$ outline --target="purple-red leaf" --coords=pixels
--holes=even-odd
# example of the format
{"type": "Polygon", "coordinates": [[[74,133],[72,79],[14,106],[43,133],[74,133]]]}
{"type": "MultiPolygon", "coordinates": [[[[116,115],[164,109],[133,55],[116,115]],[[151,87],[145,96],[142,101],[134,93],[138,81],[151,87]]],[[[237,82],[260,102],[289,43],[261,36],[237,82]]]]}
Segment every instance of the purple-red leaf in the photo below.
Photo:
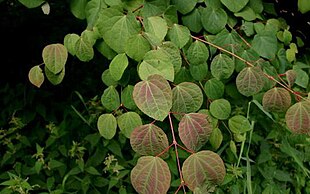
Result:
{"type": "Polygon", "coordinates": [[[224,179],[226,172],[225,167],[223,161],[218,154],[214,153],[215,152],[209,151],[204,150],[193,154],[186,159],[183,164],[182,169],[183,177],[185,182],[189,188],[189,189],[193,191],[195,190],[195,188],[203,186],[205,184],[212,184],[216,185],[222,183],[224,179]]]}
{"type": "Polygon", "coordinates": [[[140,158],[139,158],[137,163],[135,167],[132,169],[131,174],[131,182],[135,190],[140,194],[162,194],[167,193],[168,189],[169,189],[171,180],[171,176],[169,168],[166,162],[162,159],[158,157],[148,156],[144,156],[140,158]]]}
{"type": "MultiPolygon", "coordinates": [[[[160,128],[153,124],[147,124],[135,128],[131,134],[130,139],[130,143],[132,147],[133,150],[141,155],[149,155],[156,156],[169,146],[167,137],[164,131],[160,128]]],[[[166,156],[167,152],[164,156],[166,156]]]]}
{"type": "Polygon", "coordinates": [[[156,120],[163,121],[167,117],[172,106],[172,92],[168,81],[159,75],[152,75],[148,77],[148,79],[140,82],[135,85],[133,93],[133,98],[138,108],[144,113],[152,118],[156,120]]]}
{"type": "Polygon", "coordinates": [[[286,89],[277,87],[275,87],[269,90],[264,94],[262,103],[265,110],[267,111],[282,112],[287,110],[291,104],[291,98],[290,94],[286,89]]]}
{"type": "Polygon", "coordinates": [[[181,120],[179,124],[179,135],[182,142],[188,149],[196,151],[200,149],[207,141],[212,131],[212,127],[208,120],[207,119],[207,115],[199,113],[192,113],[188,114],[185,114],[181,120]]]}
{"type": "Polygon", "coordinates": [[[287,111],[285,117],[286,123],[288,127],[291,131],[295,133],[310,134],[310,102],[308,101],[301,101],[303,102],[299,102],[291,106],[287,111]]]}

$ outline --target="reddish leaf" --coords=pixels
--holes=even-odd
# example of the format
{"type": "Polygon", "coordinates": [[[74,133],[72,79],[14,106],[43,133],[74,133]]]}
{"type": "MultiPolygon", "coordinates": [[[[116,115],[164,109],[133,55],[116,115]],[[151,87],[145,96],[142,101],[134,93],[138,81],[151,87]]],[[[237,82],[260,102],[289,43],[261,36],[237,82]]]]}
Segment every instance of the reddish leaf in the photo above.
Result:
{"type": "Polygon", "coordinates": [[[211,151],[206,151],[204,150],[193,154],[187,158],[184,162],[182,167],[183,177],[185,182],[189,188],[190,190],[194,191],[196,187],[200,187],[207,183],[216,185],[222,183],[224,179],[226,173],[224,163],[218,154],[215,153],[211,151]]]}
{"type": "Polygon", "coordinates": [[[171,180],[171,176],[169,168],[166,162],[162,159],[158,157],[148,156],[144,156],[140,158],[139,159],[135,167],[132,169],[131,174],[131,182],[136,191],[140,194],[162,194],[167,193],[168,189],[169,189],[171,180]]]}
{"type": "Polygon", "coordinates": [[[265,110],[267,111],[282,112],[287,110],[291,104],[291,98],[290,94],[287,90],[283,88],[276,87],[269,90],[264,94],[262,103],[265,110]]]}
{"type": "Polygon", "coordinates": [[[133,98],[137,106],[142,112],[156,120],[163,121],[167,117],[170,110],[172,106],[172,92],[169,84],[166,79],[159,75],[152,75],[148,77],[148,79],[140,82],[135,85],[133,93],[133,98]]]}
{"type": "MultiPolygon", "coordinates": [[[[153,124],[147,124],[135,128],[131,134],[130,139],[130,143],[131,145],[133,150],[141,155],[150,155],[155,156],[162,152],[164,149],[168,147],[168,140],[166,135],[162,129],[158,127],[153,124]]],[[[166,156],[168,155],[163,155],[166,156]]]]}
{"type": "Polygon", "coordinates": [[[179,135],[182,142],[188,149],[196,151],[200,149],[207,141],[212,131],[212,127],[208,120],[207,119],[207,115],[198,113],[192,113],[188,114],[185,114],[181,120],[179,124],[179,135]]]}
{"type": "Polygon", "coordinates": [[[291,132],[297,133],[310,134],[310,102],[306,101],[301,101],[303,102],[299,102],[291,106],[287,111],[285,117],[286,123],[289,129],[293,131],[291,132]]]}
{"type": "Polygon", "coordinates": [[[244,68],[238,75],[236,79],[236,83],[238,91],[245,96],[250,96],[255,94],[259,92],[263,88],[264,84],[264,76],[262,70],[259,68],[261,67],[246,67],[248,68],[244,68]]]}

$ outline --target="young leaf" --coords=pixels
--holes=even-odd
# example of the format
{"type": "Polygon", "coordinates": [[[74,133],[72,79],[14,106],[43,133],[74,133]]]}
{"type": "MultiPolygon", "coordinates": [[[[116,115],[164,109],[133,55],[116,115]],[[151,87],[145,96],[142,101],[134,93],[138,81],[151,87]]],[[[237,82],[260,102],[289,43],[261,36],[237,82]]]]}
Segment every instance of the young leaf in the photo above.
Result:
{"type": "Polygon", "coordinates": [[[183,164],[182,169],[183,177],[185,182],[189,188],[189,189],[193,191],[198,187],[200,187],[205,184],[217,185],[222,183],[224,179],[226,173],[224,163],[222,159],[221,159],[219,155],[211,151],[206,151],[204,150],[193,154],[186,159],[183,164]]]}
{"type": "Polygon", "coordinates": [[[229,119],[228,124],[229,128],[232,132],[237,134],[240,133],[244,133],[252,129],[250,123],[247,118],[241,115],[236,115],[229,119]]]}
{"type": "Polygon", "coordinates": [[[37,87],[40,88],[40,87],[44,81],[44,75],[41,68],[37,64],[37,66],[32,67],[29,72],[28,74],[28,78],[31,83],[37,87]]]}
{"type": "Polygon", "coordinates": [[[148,79],[140,82],[135,85],[133,93],[133,98],[136,104],[140,110],[150,117],[157,120],[162,121],[167,117],[170,110],[172,106],[172,92],[169,84],[162,76],[158,75],[152,75],[148,77],[148,79]]]}
{"type": "Polygon", "coordinates": [[[162,194],[167,193],[168,189],[170,188],[171,176],[168,164],[162,159],[158,157],[148,156],[144,156],[140,158],[139,158],[137,163],[135,167],[132,169],[130,177],[131,178],[131,182],[133,186],[138,193],[145,194],[162,194]]]}
{"type": "Polygon", "coordinates": [[[203,64],[208,60],[209,56],[209,51],[205,44],[197,40],[191,44],[186,53],[187,59],[190,63],[192,65],[198,65],[203,64]]]}
{"type": "Polygon", "coordinates": [[[246,67],[239,73],[236,79],[236,83],[238,91],[245,96],[247,96],[247,97],[255,94],[262,90],[262,89],[264,86],[264,78],[265,78],[261,69],[259,68],[261,67],[246,67]]]}
{"type": "Polygon", "coordinates": [[[109,86],[109,87],[105,89],[101,97],[101,102],[104,107],[109,111],[117,110],[118,109],[120,105],[120,101],[118,92],[115,88],[114,86],[109,86]]]}
{"type": "Polygon", "coordinates": [[[42,52],[42,56],[44,63],[51,72],[55,74],[59,73],[64,67],[67,60],[68,54],[66,47],[61,44],[57,43],[58,44],[52,44],[48,45],[44,48],[42,52]]]}
{"type": "Polygon", "coordinates": [[[287,111],[285,117],[286,123],[288,127],[292,132],[297,133],[302,133],[306,134],[310,132],[310,102],[306,101],[301,101],[291,106],[287,111]]]}
{"type": "Polygon", "coordinates": [[[204,86],[204,90],[208,98],[212,99],[212,100],[221,98],[223,96],[224,92],[224,84],[222,82],[215,78],[212,78],[206,82],[204,86]]]}
{"type": "Polygon", "coordinates": [[[174,24],[170,30],[168,32],[168,36],[172,42],[178,46],[178,48],[183,48],[189,40],[190,38],[190,33],[189,29],[185,26],[180,25],[178,24],[174,24]]]}
{"type": "Polygon", "coordinates": [[[111,62],[109,67],[110,73],[113,78],[113,79],[117,81],[121,79],[124,72],[128,65],[128,59],[126,55],[126,54],[122,53],[124,54],[119,54],[115,56],[111,62]]]}
{"type": "Polygon", "coordinates": [[[182,142],[186,147],[187,148],[194,151],[198,151],[207,141],[212,131],[212,127],[208,120],[207,119],[207,115],[199,113],[192,113],[188,114],[185,114],[180,121],[178,131],[179,129],[179,135],[182,142]]]}
{"type": "Polygon", "coordinates": [[[208,8],[203,8],[201,15],[201,18],[202,24],[205,30],[213,34],[215,34],[221,31],[225,26],[227,22],[228,18],[228,17],[226,13],[222,8],[218,8],[216,9],[210,6],[206,7],[208,8]]]}
{"type": "Polygon", "coordinates": [[[212,59],[210,70],[211,68],[211,74],[216,78],[220,80],[225,79],[227,79],[233,74],[235,67],[234,61],[228,56],[224,54],[218,54],[212,59]]]}
{"type": "Polygon", "coordinates": [[[102,136],[106,139],[111,139],[115,136],[117,127],[117,121],[113,114],[103,114],[99,116],[97,123],[97,127],[101,136],[102,136]]]}
{"type": "Polygon", "coordinates": [[[221,0],[222,4],[223,4],[231,11],[235,13],[235,12],[239,12],[242,8],[244,8],[249,1],[250,0],[237,0],[239,1],[231,0],[221,0]]]}
{"type": "Polygon", "coordinates": [[[210,107],[210,111],[212,115],[213,116],[218,119],[223,120],[228,119],[229,115],[230,117],[231,110],[231,106],[229,102],[225,99],[218,99],[211,102],[210,107]]]}
{"type": "Polygon", "coordinates": [[[118,125],[122,133],[128,138],[130,138],[130,136],[133,130],[137,127],[141,125],[142,125],[142,121],[140,115],[135,112],[126,112],[118,117],[117,120],[118,125]]]}
{"type": "Polygon", "coordinates": [[[174,112],[179,113],[188,113],[198,111],[201,106],[203,102],[203,95],[201,90],[200,87],[193,83],[189,82],[184,82],[180,84],[173,88],[172,93],[173,96],[172,101],[173,101],[171,110],[174,112]]]}
{"type": "MultiPolygon", "coordinates": [[[[133,150],[141,155],[150,155],[155,156],[159,154],[166,148],[169,146],[167,137],[164,131],[160,128],[153,124],[148,124],[140,126],[139,126],[135,128],[132,132],[130,136],[130,143],[132,147],[133,150]]],[[[167,153],[163,156],[167,156],[167,153]]]]}
{"type": "Polygon", "coordinates": [[[283,88],[275,87],[269,90],[264,94],[262,103],[265,110],[268,111],[281,112],[285,111],[290,107],[291,103],[291,96],[289,92],[285,89],[283,88]]]}

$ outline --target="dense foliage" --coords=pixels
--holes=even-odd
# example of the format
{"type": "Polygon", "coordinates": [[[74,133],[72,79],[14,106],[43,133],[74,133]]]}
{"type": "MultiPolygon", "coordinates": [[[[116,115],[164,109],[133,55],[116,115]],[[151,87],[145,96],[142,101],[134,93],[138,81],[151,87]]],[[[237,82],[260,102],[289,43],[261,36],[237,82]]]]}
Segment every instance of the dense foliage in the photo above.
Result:
{"type": "MultiPolygon", "coordinates": [[[[310,123],[309,80],[310,66],[308,48],[304,37],[291,30],[291,24],[281,17],[273,2],[259,0],[69,0],[70,10],[62,10],[71,13],[79,20],[85,21],[84,31],[66,34],[62,41],[45,45],[42,51],[42,64],[35,64],[28,72],[29,81],[34,85],[30,91],[21,85],[3,87],[0,92],[4,98],[1,113],[1,171],[0,177],[1,193],[151,193],[262,193],[266,194],[289,193],[310,193],[310,123]],[[73,91],[70,98],[57,101],[50,92],[37,94],[48,81],[56,88],[66,84],[65,78],[75,71],[80,72],[79,64],[71,60],[79,61],[90,66],[79,75],[88,79],[86,87],[73,91]],[[95,92],[94,96],[87,95],[88,88],[95,92]],[[22,103],[11,96],[25,98],[22,103]],[[96,80],[102,81],[100,88],[95,85],[96,80]],[[69,64],[71,72],[67,73],[69,64]]],[[[18,0],[26,8],[42,9],[42,14],[49,15],[53,10],[53,3],[42,0],[18,0]]],[[[310,11],[310,2],[299,0],[297,6],[302,15],[310,11]]],[[[79,79],[70,84],[78,84],[79,79]]]]}

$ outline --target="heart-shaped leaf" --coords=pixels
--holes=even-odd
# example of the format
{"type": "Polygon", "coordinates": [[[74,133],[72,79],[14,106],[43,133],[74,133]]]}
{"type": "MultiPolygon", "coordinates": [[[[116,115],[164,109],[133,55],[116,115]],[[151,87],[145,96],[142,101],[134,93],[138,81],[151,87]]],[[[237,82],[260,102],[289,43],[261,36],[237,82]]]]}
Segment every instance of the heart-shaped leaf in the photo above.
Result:
{"type": "Polygon", "coordinates": [[[216,78],[212,78],[206,82],[204,86],[204,90],[208,98],[212,99],[212,100],[221,98],[223,96],[224,92],[224,87],[225,87],[223,83],[217,79],[216,78]]]}
{"type": "Polygon", "coordinates": [[[262,103],[265,110],[268,111],[281,112],[285,111],[290,107],[291,103],[291,96],[289,92],[286,89],[278,87],[275,87],[269,90],[264,94],[262,103]]]}
{"type": "Polygon", "coordinates": [[[262,89],[264,86],[264,78],[265,78],[261,69],[257,66],[258,67],[247,67],[242,70],[238,75],[236,79],[236,83],[238,91],[245,96],[250,96],[255,94],[262,90],[262,89]]]}
{"type": "Polygon", "coordinates": [[[287,111],[285,117],[286,123],[288,127],[292,132],[297,133],[309,134],[310,132],[310,102],[308,101],[301,101],[303,102],[299,102],[291,106],[287,111]]]}
{"type": "Polygon", "coordinates": [[[99,131],[100,135],[107,139],[111,139],[115,136],[117,127],[117,121],[113,114],[103,114],[99,116],[97,123],[97,127],[99,131]]]}
{"type": "Polygon", "coordinates": [[[170,188],[171,176],[168,164],[162,159],[158,157],[148,156],[144,156],[140,158],[139,158],[137,163],[135,167],[132,169],[131,174],[131,182],[136,191],[141,194],[162,194],[167,193],[168,189],[170,188]]]}
{"type": "Polygon", "coordinates": [[[185,114],[180,121],[178,131],[179,129],[179,135],[182,142],[187,148],[194,151],[198,151],[207,141],[212,131],[212,127],[208,120],[207,119],[207,115],[199,113],[191,113],[189,114],[185,114]]]}
{"type": "Polygon", "coordinates": [[[107,110],[112,111],[118,109],[118,108],[120,105],[119,93],[118,92],[115,88],[114,86],[109,86],[109,87],[105,89],[101,97],[101,100],[102,104],[107,110]]]}
{"type": "Polygon", "coordinates": [[[125,51],[128,56],[133,59],[137,61],[141,61],[146,53],[150,50],[150,45],[148,41],[140,34],[137,34],[137,35],[130,37],[125,45],[125,51]]]}
{"type": "Polygon", "coordinates": [[[204,150],[193,154],[187,158],[184,162],[182,167],[183,177],[185,182],[189,188],[190,190],[194,191],[197,187],[201,187],[205,184],[210,184],[217,185],[223,182],[226,173],[224,163],[222,159],[221,159],[219,155],[211,151],[206,151],[204,150]]]}
{"type": "Polygon", "coordinates": [[[208,60],[209,56],[209,51],[205,44],[201,42],[196,40],[191,44],[186,53],[187,59],[190,63],[192,65],[198,65],[203,64],[208,60]]]}
{"type": "Polygon", "coordinates": [[[133,98],[135,102],[139,109],[147,115],[157,120],[162,121],[167,117],[172,106],[172,92],[169,83],[162,76],[158,75],[152,75],[148,77],[148,79],[140,82],[135,85],[133,93],[133,98]]]}
{"type": "Polygon", "coordinates": [[[40,88],[40,87],[44,81],[44,75],[41,68],[39,67],[41,66],[35,66],[31,68],[28,74],[28,78],[31,83],[37,87],[40,88]]]}
{"type": "Polygon", "coordinates": [[[218,119],[224,120],[228,118],[230,116],[231,110],[231,106],[228,100],[224,99],[218,99],[211,102],[210,107],[210,111],[212,115],[213,116],[218,119]]]}
{"type": "MultiPolygon", "coordinates": [[[[147,124],[145,125],[139,126],[135,128],[132,132],[130,136],[130,143],[132,147],[133,150],[141,155],[150,155],[155,156],[159,154],[165,149],[168,147],[168,140],[166,135],[164,131],[160,128],[153,124],[147,124]]],[[[167,151],[163,156],[166,157],[167,155],[167,151]]]]}
{"type": "Polygon", "coordinates": [[[142,125],[142,121],[140,115],[135,112],[126,112],[117,118],[117,122],[120,129],[123,134],[128,138],[130,138],[130,136],[133,130],[137,127],[141,125],[142,125]]]}
{"type": "Polygon", "coordinates": [[[164,42],[156,48],[166,54],[169,58],[170,60],[173,65],[174,69],[174,73],[180,72],[179,71],[182,65],[182,58],[180,54],[180,52],[178,48],[174,43],[170,41],[165,41],[167,42],[164,42]]]}
{"type": "Polygon", "coordinates": [[[227,22],[228,18],[228,17],[225,11],[221,8],[214,8],[210,6],[203,8],[202,12],[201,17],[202,24],[204,29],[209,32],[213,34],[215,34],[221,31],[225,26],[227,22]]]}
{"type": "Polygon", "coordinates": [[[247,118],[241,115],[236,115],[229,119],[228,124],[229,128],[232,132],[237,134],[239,133],[243,133],[248,131],[251,130],[251,126],[250,123],[247,118]]]}
{"type": "Polygon", "coordinates": [[[277,38],[273,33],[267,32],[261,32],[263,33],[256,34],[252,42],[252,48],[261,56],[268,59],[272,59],[274,58],[278,48],[277,43],[277,38]]]}
{"type": "Polygon", "coordinates": [[[78,59],[84,62],[90,61],[94,56],[94,51],[92,46],[91,43],[81,38],[80,38],[76,41],[75,48],[75,53],[78,59]]]}
{"type": "Polygon", "coordinates": [[[57,43],[58,44],[52,44],[48,45],[44,48],[42,52],[42,56],[44,63],[49,70],[53,73],[56,74],[60,72],[64,67],[67,60],[68,54],[68,52],[65,46],[61,44],[57,43]]]}
{"type": "Polygon", "coordinates": [[[178,48],[183,48],[188,41],[189,41],[190,37],[190,33],[189,29],[185,26],[180,25],[178,24],[174,24],[170,30],[168,32],[168,36],[172,42],[178,46],[178,48]]]}
{"type": "Polygon", "coordinates": [[[211,68],[211,74],[216,78],[220,80],[224,79],[228,79],[232,74],[234,72],[235,66],[234,61],[228,56],[224,54],[218,54],[212,59],[210,70],[211,68]]]}
{"type": "Polygon", "coordinates": [[[61,73],[55,74],[50,71],[49,70],[45,65],[44,71],[47,78],[53,85],[57,85],[61,83],[63,81],[65,74],[65,68],[60,72],[61,73]]]}
{"type": "Polygon", "coordinates": [[[167,33],[168,29],[168,27],[166,21],[162,18],[158,16],[152,16],[154,17],[150,17],[146,18],[145,23],[144,21],[145,28],[145,32],[153,36],[158,39],[159,42],[163,41],[167,33]]]}

